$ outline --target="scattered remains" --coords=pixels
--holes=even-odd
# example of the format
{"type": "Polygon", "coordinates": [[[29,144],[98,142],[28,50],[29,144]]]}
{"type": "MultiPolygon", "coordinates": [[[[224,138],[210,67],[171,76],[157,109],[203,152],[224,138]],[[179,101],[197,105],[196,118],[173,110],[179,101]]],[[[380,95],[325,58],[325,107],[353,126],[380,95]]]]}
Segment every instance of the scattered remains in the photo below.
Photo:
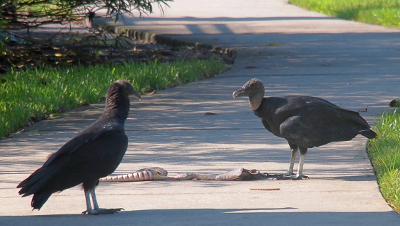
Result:
{"type": "Polygon", "coordinates": [[[235,169],[223,174],[209,174],[187,173],[178,173],[176,176],[172,177],[167,176],[168,172],[162,168],[158,167],[152,167],[139,170],[133,173],[125,175],[114,176],[110,176],[100,179],[101,182],[136,182],[141,181],[164,180],[217,180],[222,181],[245,180],[259,180],[267,177],[268,175],[260,173],[258,170],[253,169],[249,170],[242,168],[235,169]]]}

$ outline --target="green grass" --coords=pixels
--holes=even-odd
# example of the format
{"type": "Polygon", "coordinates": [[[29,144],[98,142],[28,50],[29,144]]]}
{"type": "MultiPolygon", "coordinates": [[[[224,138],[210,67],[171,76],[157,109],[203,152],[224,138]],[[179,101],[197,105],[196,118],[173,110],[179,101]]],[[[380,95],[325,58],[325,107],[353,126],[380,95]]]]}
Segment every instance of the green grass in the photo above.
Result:
{"type": "Polygon", "coordinates": [[[290,0],[290,3],[297,6],[305,8],[309,10],[319,12],[330,16],[372,24],[374,24],[392,27],[400,28],[400,0],[290,0]]]}
{"type": "Polygon", "coordinates": [[[374,130],[378,133],[378,138],[369,141],[367,151],[375,170],[380,188],[382,194],[387,201],[396,211],[400,213],[400,109],[398,109],[392,113],[385,113],[379,120],[374,127],[374,130]]]}
{"type": "Polygon", "coordinates": [[[29,121],[45,117],[52,113],[60,112],[80,106],[96,102],[103,100],[108,87],[113,82],[119,79],[124,79],[130,81],[135,89],[142,93],[156,89],[158,90],[194,81],[202,77],[207,77],[212,76],[226,69],[226,64],[214,59],[208,60],[200,60],[180,61],[169,63],[161,63],[155,62],[145,65],[141,63],[126,63],[119,65],[100,65],[85,67],[73,67],[68,69],[52,68],[48,67],[22,71],[12,71],[5,75],[0,77],[0,137],[15,131],[22,126],[26,125],[29,121]]]}

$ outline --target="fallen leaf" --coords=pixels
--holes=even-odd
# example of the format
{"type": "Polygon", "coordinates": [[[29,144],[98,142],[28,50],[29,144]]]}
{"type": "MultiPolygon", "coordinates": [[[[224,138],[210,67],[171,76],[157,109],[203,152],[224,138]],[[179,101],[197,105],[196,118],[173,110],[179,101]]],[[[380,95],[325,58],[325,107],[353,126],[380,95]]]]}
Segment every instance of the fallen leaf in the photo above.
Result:
{"type": "Polygon", "coordinates": [[[266,46],[278,46],[281,44],[278,42],[273,42],[271,43],[270,43],[266,46]]]}
{"type": "Polygon", "coordinates": [[[262,190],[269,191],[280,190],[280,188],[248,188],[251,190],[262,190]]]}
{"type": "Polygon", "coordinates": [[[256,66],[247,66],[244,68],[249,69],[259,68],[256,66]]]}
{"type": "Polygon", "coordinates": [[[50,118],[53,118],[58,116],[62,116],[65,114],[61,113],[52,113],[51,115],[50,113],[50,118]]]}
{"type": "Polygon", "coordinates": [[[156,89],[154,90],[147,95],[154,95],[155,94],[157,90],[156,89]]]}

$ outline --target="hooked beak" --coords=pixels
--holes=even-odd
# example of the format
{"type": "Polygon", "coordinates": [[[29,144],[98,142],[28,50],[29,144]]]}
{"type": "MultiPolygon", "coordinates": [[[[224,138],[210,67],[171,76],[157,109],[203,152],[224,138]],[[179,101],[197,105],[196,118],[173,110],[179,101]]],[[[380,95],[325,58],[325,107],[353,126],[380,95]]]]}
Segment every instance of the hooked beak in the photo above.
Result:
{"type": "Polygon", "coordinates": [[[138,93],[135,89],[131,88],[133,89],[130,89],[128,95],[131,95],[139,99],[140,100],[141,100],[141,96],[140,93],[138,93]]]}
{"type": "Polygon", "coordinates": [[[244,91],[241,89],[239,90],[238,90],[234,92],[233,91],[232,97],[235,99],[243,95],[242,94],[244,91]]]}

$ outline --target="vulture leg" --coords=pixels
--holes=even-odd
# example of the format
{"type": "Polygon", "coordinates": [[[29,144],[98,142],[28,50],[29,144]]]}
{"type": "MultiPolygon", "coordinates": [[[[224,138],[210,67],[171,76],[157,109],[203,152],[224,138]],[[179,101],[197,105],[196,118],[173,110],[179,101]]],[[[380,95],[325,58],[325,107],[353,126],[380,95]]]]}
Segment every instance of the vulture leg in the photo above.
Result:
{"type": "Polygon", "coordinates": [[[305,157],[307,152],[307,148],[299,147],[300,151],[300,155],[299,166],[297,174],[295,179],[309,178],[307,177],[309,176],[305,176],[303,173],[303,168],[305,157]]]}
{"type": "Polygon", "coordinates": [[[86,200],[87,210],[82,212],[84,214],[96,215],[101,214],[112,214],[117,213],[117,212],[122,210],[122,208],[110,209],[104,209],[99,207],[96,196],[94,187],[92,190],[85,190],[85,196],[86,200]],[[90,196],[92,199],[94,208],[92,208],[92,206],[90,196]]]}
{"type": "Polygon", "coordinates": [[[285,179],[297,179],[308,178],[307,176],[303,175],[303,168],[306,152],[307,154],[307,148],[299,147],[297,145],[288,143],[290,144],[289,145],[291,150],[291,156],[290,165],[287,174],[285,175],[285,179]],[[299,149],[300,151],[300,155],[299,166],[298,171],[296,175],[292,177],[293,173],[293,170],[296,157],[299,149]]]}
{"type": "Polygon", "coordinates": [[[85,195],[86,204],[87,208],[87,210],[82,212],[82,214],[94,214],[93,211],[92,205],[91,203],[89,191],[84,191],[85,195]]]}
{"type": "Polygon", "coordinates": [[[298,146],[293,144],[290,144],[289,142],[289,144],[291,151],[291,157],[290,164],[287,174],[289,176],[293,175],[293,170],[294,164],[298,150],[298,146]]]}
{"type": "Polygon", "coordinates": [[[90,194],[92,198],[94,209],[100,209],[99,205],[98,204],[95,192],[95,189],[94,189],[90,191],[90,194]]]}

